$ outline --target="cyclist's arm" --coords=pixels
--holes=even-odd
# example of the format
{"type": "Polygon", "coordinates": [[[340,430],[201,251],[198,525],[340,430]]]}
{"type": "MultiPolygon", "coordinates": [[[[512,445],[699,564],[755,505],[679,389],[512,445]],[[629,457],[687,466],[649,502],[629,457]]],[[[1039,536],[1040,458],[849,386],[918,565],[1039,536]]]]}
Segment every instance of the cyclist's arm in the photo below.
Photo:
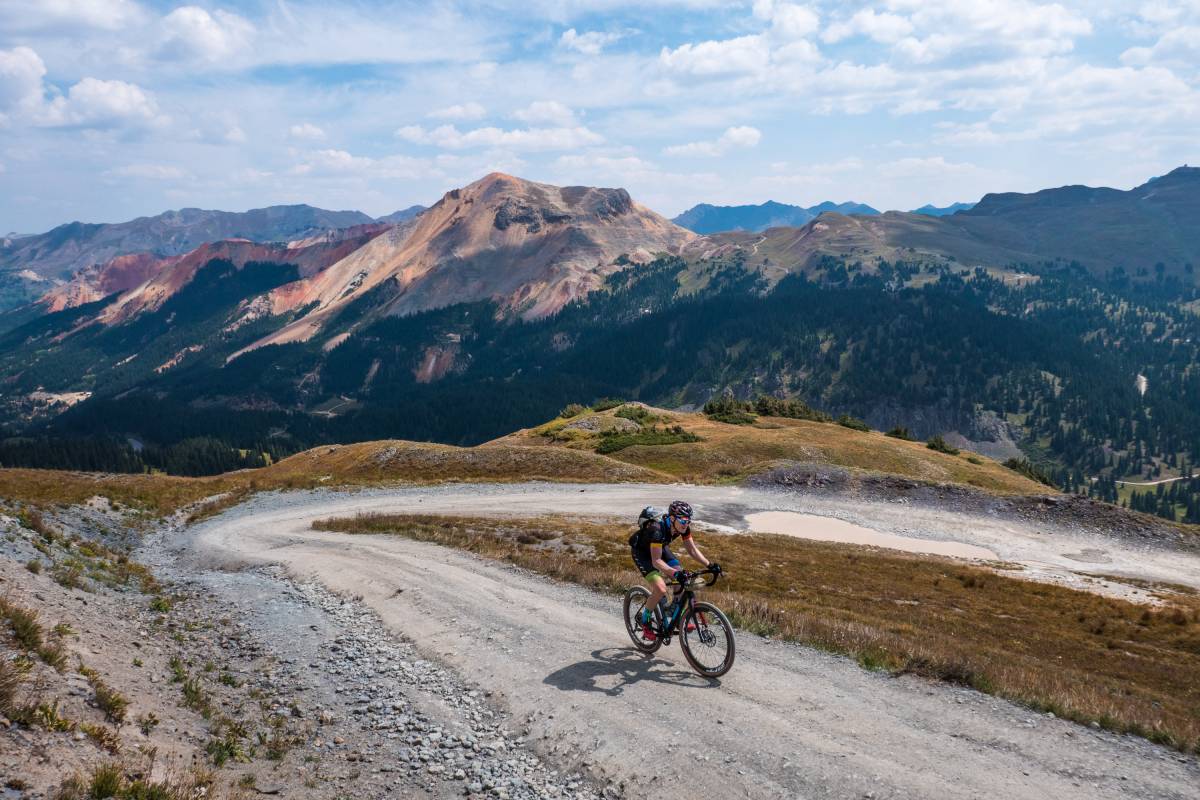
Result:
{"type": "Polygon", "coordinates": [[[688,552],[693,558],[702,563],[706,567],[710,565],[709,560],[703,555],[690,535],[683,539],[684,546],[688,552]]]}
{"type": "Polygon", "coordinates": [[[660,543],[651,543],[650,547],[651,561],[653,565],[662,575],[670,577],[674,575],[680,569],[672,567],[663,560],[662,555],[663,545],[660,543]]]}

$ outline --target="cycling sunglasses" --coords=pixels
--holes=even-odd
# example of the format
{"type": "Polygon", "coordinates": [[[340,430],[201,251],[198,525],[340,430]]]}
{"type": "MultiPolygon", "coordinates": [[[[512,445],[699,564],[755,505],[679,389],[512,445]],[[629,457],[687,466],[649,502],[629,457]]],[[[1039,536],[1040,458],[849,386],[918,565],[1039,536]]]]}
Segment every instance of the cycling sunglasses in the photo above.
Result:
{"type": "Polygon", "coordinates": [[[671,518],[682,523],[686,526],[690,524],[690,518],[682,516],[675,516],[671,518]]]}

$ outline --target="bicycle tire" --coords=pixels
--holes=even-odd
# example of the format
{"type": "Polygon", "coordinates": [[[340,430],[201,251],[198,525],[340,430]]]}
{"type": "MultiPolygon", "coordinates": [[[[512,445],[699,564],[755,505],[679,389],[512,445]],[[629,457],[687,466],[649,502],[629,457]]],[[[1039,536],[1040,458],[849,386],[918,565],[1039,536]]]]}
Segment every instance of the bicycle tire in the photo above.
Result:
{"type": "Polygon", "coordinates": [[[726,674],[733,666],[736,654],[736,645],[733,628],[728,619],[720,609],[708,602],[697,602],[687,612],[681,621],[679,639],[681,648],[688,662],[697,673],[707,678],[718,678],[726,674]],[[726,654],[722,662],[714,668],[704,664],[693,654],[692,647],[694,643],[693,637],[699,637],[702,631],[715,628],[714,635],[724,636],[727,646],[726,654]],[[696,633],[687,633],[687,626],[695,620],[696,633]],[[712,615],[713,621],[703,617],[704,614],[712,615]]]}
{"type": "Polygon", "coordinates": [[[645,605],[650,593],[644,586],[632,586],[626,592],[623,599],[623,614],[626,630],[634,646],[642,653],[651,654],[657,651],[662,645],[661,637],[652,642],[648,642],[641,636],[641,625],[633,620],[632,614],[645,605]]]}

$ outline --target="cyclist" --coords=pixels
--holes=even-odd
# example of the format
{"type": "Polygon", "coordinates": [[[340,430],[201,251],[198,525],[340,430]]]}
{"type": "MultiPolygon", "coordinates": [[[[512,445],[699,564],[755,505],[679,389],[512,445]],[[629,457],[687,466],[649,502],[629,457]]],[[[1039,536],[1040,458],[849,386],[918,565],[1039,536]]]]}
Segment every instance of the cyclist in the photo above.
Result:
{"type": "Polygon", "coordinates": [[[653,642],[657,637],[652,621],[651,609],[658,606],[660,619],[665,619],[667,608],[666,598],[667,588],[664,576],[679,579],[688,576],[668,546],[674,539],[681,538],[688,553],[703,565],[716,567],[701,552],[693,540],[690,528],[692,509],[688,503],[678,500],[671,503],[666,514],[661,515],[652,507],[644,508],[639,518],[639,530],[629,539],[633,561],[651,587],[651,593],[641,614],[643,637],[653,642]]]}

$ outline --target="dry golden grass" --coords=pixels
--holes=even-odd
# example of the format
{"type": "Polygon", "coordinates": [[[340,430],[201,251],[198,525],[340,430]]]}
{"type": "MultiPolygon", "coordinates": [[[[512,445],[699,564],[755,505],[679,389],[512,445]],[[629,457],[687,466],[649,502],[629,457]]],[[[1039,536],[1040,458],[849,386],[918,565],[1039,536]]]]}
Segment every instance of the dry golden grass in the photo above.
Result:
{"type": "MultiPolygon", "coordinates": [[[[1200,751],[1200,597],[1173,596],[1168,607],[1157,609],[1043,583],[1025,581],[947,559],[762,534],[731,536],[709,534],[698,537],[704,553],[724,566],[728,579],[709,595],[744,630],[794,640],[854,657],[863,665],[960,683],[1080,722],[1096,722],[1110,730],[1131,732],[1182,750],[1200,751]]],[[[465,549],[603,591],[619,592],[638,578],[629,559],[627,527],[545,519],[523,521],[394,515],[322,520],[313,527],[359,533],[388,532],[465,549]]]]}
{"type": "Polygon", "coordinates": [[[347,445],[322,446],[294,455],[266,468],[233,472],[211,477],[191,478],[156,475],[119,475],[27,469],[0,469],[0,498],[39,507],[82,503],[96,496],[157,515],[165,515],[210,497],[221,496],[197,510],[197,518],[239,503],[257,491],[376,485],[392,483],[497,482],[533,480],[581,482],[667,481],[669,477],[638,466],[588,452],[561,451],[525,446],[454,447],[445,445],[388,440],[347,445]]]}
{"type": "MultiPolygon", "coordinates": [[[[700,442],[653,446],[632,446],[612,454],[613,458],[654,470],[691,483],[714,483],[736,481],[790,461],[826,464],[874,473],[888,473],[926,482],[963,484],[998,494],[1044,494],[1056,491],[1033,481],[988,458],[964,451],[956,456],[930,450],[921,442],[910,442],[887,437],[878,432],[862,432],[835,424],[761,416],[755,425],[734,425],[712,421],[702,414],[649,409],[664,425],[678,425],[701,438],[700,442]],[[982,463],[972,463],[967,457],[974,457],[982,463]]],[[[522,444],[590,452],[600,443],[600,435],[563,429],[566,425],[592,415],[605,419],[613,417],[619,408],[598,412],[587,412],[571,419],[560,419],[498,439],[494,444],[522,444]]]]}

